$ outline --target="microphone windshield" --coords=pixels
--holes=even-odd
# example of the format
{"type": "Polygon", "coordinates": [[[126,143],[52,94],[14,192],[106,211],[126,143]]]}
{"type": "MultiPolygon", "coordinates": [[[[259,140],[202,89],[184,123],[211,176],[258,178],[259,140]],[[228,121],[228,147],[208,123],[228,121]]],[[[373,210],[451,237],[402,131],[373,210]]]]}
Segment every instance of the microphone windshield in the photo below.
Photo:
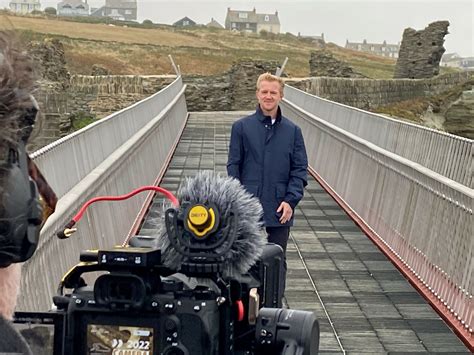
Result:
{"type": "Polygon", "coordinates": [[[171,212],[183,226],[174,229],[166,226],[165,215],[155,225],[157,232],[156,246],[162,250],[162,262],[168,268],[179,271],[183,264],[193,263],[201,254],[206,261],[206,255],[220,255],[220,269],[223,277],[237,278],[248,271],[262,255],[263,248],[267,241],[267,236],[263,224],[263,209],[258,199],[246,191],[239,181],[230,177],[224,177],[211,171],[201,171],[194,177],[186,178],[182,185],[177,193],[180,205],[179,209],[168,209],[166,213],[171,212]],[[173,240],[175,232],[182,236],[185,247],[183,252],[182,245],[173,240]],[[191,251],[198,250],[197,254],[191,251]]]}

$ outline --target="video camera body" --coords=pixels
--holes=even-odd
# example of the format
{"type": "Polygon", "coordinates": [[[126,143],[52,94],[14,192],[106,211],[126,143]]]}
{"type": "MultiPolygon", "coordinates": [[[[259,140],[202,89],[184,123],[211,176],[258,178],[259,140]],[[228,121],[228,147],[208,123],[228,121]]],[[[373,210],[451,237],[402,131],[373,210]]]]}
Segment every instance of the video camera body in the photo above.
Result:
{"type": "Polygon", "coordinates": [[[162,235],[157,238],[137,236],[131,239],[128,247],[81,252],[79,263],[64,276],[53,300],[58,310],[41,314],[16,314],[17,320],[24,323],[41,318],[55,324],[54,354],[174,355],[209,354],[316,354],[319,346],[319,325],[312,312],[281,309],[283,266],[284,255],[281,247],[273,244],[263,244],[261,240],[248,241],[245,229],[238,221],[243,214],[231,207],[226,210],[213,202],[182,198],[179,208],[170,208],[165,211],[162,235]],[[82,276],[90,272],[101,273],[92,285],[87,285],[82,276]],[[235,265],[235,260],[248,258],[235,265]],[[245,254],[250,250],[253,259],[245,254]],[[65,289],[72,289],[71,293],[65,293],[65,289]]]}

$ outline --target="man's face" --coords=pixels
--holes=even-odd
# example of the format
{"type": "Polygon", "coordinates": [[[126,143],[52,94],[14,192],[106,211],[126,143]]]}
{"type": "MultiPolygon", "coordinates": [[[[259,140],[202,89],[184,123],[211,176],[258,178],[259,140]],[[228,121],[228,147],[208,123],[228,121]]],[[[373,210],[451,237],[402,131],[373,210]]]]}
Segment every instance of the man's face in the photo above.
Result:
{"type": "Polygon", "coordinates": [[[256,94],[260,107],[263,111],[270,112],[276,110],[278,105],[282,98],[280,91],[280,84],[276,81],[262,81],[260,84],[260,88],[258,89],[256,94]]]}

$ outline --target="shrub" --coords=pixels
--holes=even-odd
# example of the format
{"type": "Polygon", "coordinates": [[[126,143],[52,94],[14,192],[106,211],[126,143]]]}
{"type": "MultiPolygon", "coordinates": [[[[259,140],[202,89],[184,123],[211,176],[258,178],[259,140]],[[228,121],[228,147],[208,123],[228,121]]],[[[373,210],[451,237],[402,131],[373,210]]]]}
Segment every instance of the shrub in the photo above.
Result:
{"type": "Polygon", "coordinates": [[[55,8],[53,7],[47,7],[44,9],[44,13],[48,15],[57,15],[57,12],[55,8]]]}

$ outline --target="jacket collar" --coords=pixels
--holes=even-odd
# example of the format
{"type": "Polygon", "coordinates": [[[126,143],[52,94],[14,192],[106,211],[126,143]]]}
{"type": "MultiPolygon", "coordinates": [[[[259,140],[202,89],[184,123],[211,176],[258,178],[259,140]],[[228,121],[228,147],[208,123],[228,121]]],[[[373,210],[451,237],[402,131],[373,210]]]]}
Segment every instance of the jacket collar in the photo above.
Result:
{"type": "MultiPolygon", "coordinates": [[[[271,117],[269,116],[264,115],[264,114],[259,105],[260,104],[257,104],[256,113],[256,115],[259,121],[263,123],[270,124],[271,124],[271,117]]],[[[275,123],[280,123],[282,118],[281,111],[280,107],[278,106],[277,112],[276,119],[275,123]]]]}

